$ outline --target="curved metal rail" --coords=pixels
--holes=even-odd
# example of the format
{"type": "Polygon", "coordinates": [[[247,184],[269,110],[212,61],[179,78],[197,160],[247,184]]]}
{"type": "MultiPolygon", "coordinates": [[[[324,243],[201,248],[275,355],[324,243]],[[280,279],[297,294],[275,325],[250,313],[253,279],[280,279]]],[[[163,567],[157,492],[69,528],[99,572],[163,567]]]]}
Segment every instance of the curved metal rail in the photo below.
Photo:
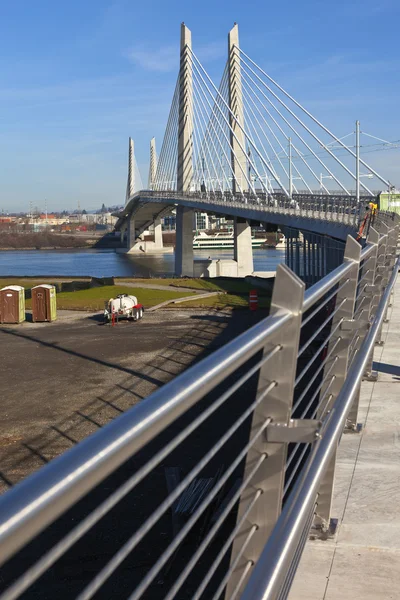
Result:
{"type": "Polygon", "coordinates": [[[344,427],[353,428],[357,422],[357,392],[362,375],[371,367],[371,351],[379,332],[400,263],[395,262],[398,231],[397,221],[393,229],[383,225],[381,234],[372,228],[364,249],[350,236],[347,241],[343,264],[306,291],[304,284],[283,264],[278,268],[269,316],[161,388],[152,395],[0,497],[0,581],[0,599],[17,598],[33,586],[46,585],[41,578],[47,572],[58,573],[87,537],[99,531],[98,542],[112,535],[106,519],[130,499],[141,515],[120,524],[124,531],[119,547],[101,560],[96,573],[87,572],[71,596],[81,600],[91,598],[106,585],[117,585],[119,570],[127,559],[140,566],[140,549],[144,543],[152,557],[150,565],[131,572],[129,598],[140,599],[161,580],[166,581],[163,597],[220,598],[223,591],[226,598],[286,598],[311,526],[320,531],[328,529],[333,480],[327,465],[335,458],[336,447],[344,427]],[[160,486],[147,511],[146,490],[160,469],[168,472],[171,459],[183,463],[165,492],[160,486]],[[173,530],[159,545],[150,542],[172,518],[173,530]],[[51,543],[42,545],[32,561],[32,545],[44,537],[49,526],[51,543]],[[117,483],[108,483],[117,474],[117,483]]]}

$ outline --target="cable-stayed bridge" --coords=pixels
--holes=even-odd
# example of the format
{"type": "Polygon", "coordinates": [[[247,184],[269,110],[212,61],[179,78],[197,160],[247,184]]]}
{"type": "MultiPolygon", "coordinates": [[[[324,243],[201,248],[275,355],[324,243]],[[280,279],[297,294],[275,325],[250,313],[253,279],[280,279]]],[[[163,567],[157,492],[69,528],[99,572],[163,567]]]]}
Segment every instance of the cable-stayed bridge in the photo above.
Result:
{"type": "MultiPolygon", "coordinates": [[[[229,35],[229,60],[219,89],[214,85],[192,51],[190,32],[182,25],[180,74],[158,163],[153,139],[148,190],[141,189],[132,140],[129,144],[129,170],[125,209],[120,215],[118,227],[127,229],[128,249],[139,232],[154,222],[160,237],[159,217],[167,211],[177,210],[176,273],[189,274],[193,267],[193,210],[213,211],[235,217],[235,259],[242,272],[251,268],[251,220],[282,225],[288,236],[286,260],[301,278],[284,265],[278,265],[269,315],[209,354],[81,442],[67,436],[73,447],[0,497],[0,599],[33,598],[128,598],[132,600],[285,600],[370,597],[379,600],[394,597],[398,584],[399,529],[398,522],[399,474],[397,441],[399,360],[398,356],[399,304],[394,294],[400,263],[398,255],[399,215],[380,212],[364,239],[354,240],[366,202],[374,196],[361,175],[372,175],[391,191],[391,185],[360,159],[358,142],[355,154],[293,100],[240,50],[236,25],[229,35]],[[311,555],[292,586],[305,546],[311,555]],[[250,72],[260,89],[251,108],[250,72]],[[279,126],[263,113],[267,106],[279,126]],[[333,494],[337,466],[340,485],[333,494]],[[332,145],[341,146],[340,157],[334,155],[332,145]],[[300,261],[299,234],[304,249],[300,261]],[[312,179],[321,182],[317,193],[312,179]],[[379,383],[377,367],[385,376],[379,383]]],[[[137,353],[144,330],[139,330],[132,344],[137,353]]],[[[215,314],[201,318],[226,319],[215,314]]]]}
{"type": "MultiPolygon", "coordinates": [[[[298,246],[299,232],[309,232],[338,240],[345,240],[348,234],[356,234],[367,203],[375,197],[370,182],[373,177],[380,188],[393,189],[391,183],[360,156],[360,127],[357,121],[354,147],[336,136],[240,48],[238,26],[234,25],[228,36],[228,56],[220,84],[215,84],[193,50],[191,31],[182,23],[180,67],[160,154],[156,157],[155,140],[151,141],[148,189],[144,190],[134,174],[138,172],[131,140],[126,202],[117,225],[129,251],[133,247],[138,236],[151,225],[155,223],[155,249],[162,247],[161,217],[176,209],[177,217],[177,235],[175,271],[177,275],[193,275],[193,252],[192,245],[193,211],[202,211],[233,217],[235,221],[235,259],[238,265],[238,274],[248,274],[252,271],[251,222],[268,223],[285,228],[289,248],[298,246]]],[[[321,277],[334,266],[334,262],[320,270],[321,277]]],[[[313,243],[323,244],[322,239],[313,237],[313,243]]],[[[289,263],[299,274],[299,265],[289,263]]]]}

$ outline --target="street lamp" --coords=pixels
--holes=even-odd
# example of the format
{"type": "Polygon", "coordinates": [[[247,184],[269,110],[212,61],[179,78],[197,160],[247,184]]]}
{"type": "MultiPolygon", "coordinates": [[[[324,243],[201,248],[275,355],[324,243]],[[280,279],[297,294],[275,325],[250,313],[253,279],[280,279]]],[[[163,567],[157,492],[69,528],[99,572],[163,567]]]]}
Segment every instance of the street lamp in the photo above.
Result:
{"type": "Polygon", "coordinates": [[[333,176],[331,175],[323,175],[321,172],[320,175],[320,189],[323,189],[323,179],[333,179],[333,176]]]}

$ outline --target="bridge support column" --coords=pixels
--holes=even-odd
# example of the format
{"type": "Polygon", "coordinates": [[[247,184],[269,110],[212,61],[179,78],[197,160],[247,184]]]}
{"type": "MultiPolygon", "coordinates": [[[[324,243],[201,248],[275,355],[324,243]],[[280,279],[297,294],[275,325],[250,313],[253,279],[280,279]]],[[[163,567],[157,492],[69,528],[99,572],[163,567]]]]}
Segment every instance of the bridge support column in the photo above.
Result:
{"type": "Polygon", "coordinates": [[[194,212],[193,210],[179,205],[176,210],[176,236],[175,259],[175,275],[179,277],[184,276],[193,277],[194,273],[193,248],[193,228],[194,212]]]}
{"type": "Polygon", "coordinates": [[[128,252],[132,249],[135,243],[136,238],[135,233],[135,220],[133,214],[129,219],[128,223],[127,232],[127,248],[128,252]]]}
{"type": "Polygon", "coordinates": [[[236,217],[234,223],[234,259],[237,263],[238,277],[243,277],[252,274],[254,270],[251,234],[251,225],[244,219],[236,217]]]}
{"type": "Polygon", "coordinates": [[[127,226],[122,226],[120,232],[120,240],[122,245],[123,245],[126,231],[127,230],[127,226]]]}
{"type": "Polygon", "coordinates": [[[154,234],[155,248],[158,249],[163,249],[162,223],[161,218],[159,218],[155,220],[154,225],[154,234]]]}

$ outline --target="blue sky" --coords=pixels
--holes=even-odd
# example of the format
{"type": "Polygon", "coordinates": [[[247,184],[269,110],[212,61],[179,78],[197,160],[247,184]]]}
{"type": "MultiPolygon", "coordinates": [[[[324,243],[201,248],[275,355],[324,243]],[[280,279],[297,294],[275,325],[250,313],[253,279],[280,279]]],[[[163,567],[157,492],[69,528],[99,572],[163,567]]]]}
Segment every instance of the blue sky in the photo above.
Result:
{"type": "MultiPolygon", "coordinates": [[[[341,0],[284,2],[203,0],[199,2],[110,0],[56,2],[47,0],[0,0],[0,210],[28,210],[30,200],[41,209],[46,198],[50,209],[75,208],[79,200],[82,208],[93,209],[105,204],[123,203],[126,183],[128,136],[134,137],[137,157],[143,177],[147,181],[149,139],[154,135],[160,148],[178,69],[180,23],[184,20],[192,32],[194,50],[216,82],[222,72],[226,58],[227,33],[235,21],[239,22],[241,47],[340,137],[352,131],[356,117],[368,133],[390,140],[400,139],[400,47],[398,43],[399,0],[341,0]]],[[[371,164],[392,181],[400,185],[399,150],[369,155],[371,164]]]]}

